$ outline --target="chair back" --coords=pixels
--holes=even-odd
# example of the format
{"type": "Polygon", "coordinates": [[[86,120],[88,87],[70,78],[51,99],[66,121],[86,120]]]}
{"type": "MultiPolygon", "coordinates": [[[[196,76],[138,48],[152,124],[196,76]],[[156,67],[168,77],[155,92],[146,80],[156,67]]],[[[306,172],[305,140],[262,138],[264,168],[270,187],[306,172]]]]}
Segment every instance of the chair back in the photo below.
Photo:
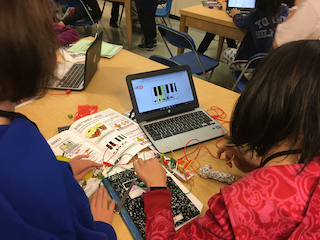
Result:
{"type": "MultiPolygon", "coordinates": [[[[159,3],[159,4],[163,4],[167,3],[166,4],[163,9],[160,10],[162,10],[161,13],[161,17],[168,17],[170,14],[173,0],[160,0],[159,3]]],[[[156,13],[156,17],[160,17],[158,16],[157,15],[157,11],[156,13]]]]}
{"type": "MultiPolygon", "coordinates": [[[[194,42],[190,35],[186,34],[188,33],[181,32],[165,25],[160,23],[158,25],[157,23],[158,29],[165,43],[166,41],[175,46],[179,48],[188,49],[189,49],[194,52],[196,51],[196,47],[194,42]]],[[[170,50],[167,45],[167,47],[170,53],[172,52],[170,50]]]]}
{"type": "Polygon", "coordinates": [[[153,55],[149,57],[149,59],[165,65],[169,67],[180,66],[181,66],[183,65],[171,59],[163,57],[159,55],[153,55]]]}
{"type": "Polygon", "coordinates": [[[258,53],[254,55],[249,59],[244,68],[242,71],[236,71],[233,73],[234,81],[235,82],[231,90],[233,90],[233,91],[237,89],[241,91],[243,91],[248,81],[248,79],[243,75],[246,73],[247,69],[256,69],[262,60],[267,54],[268,53],[258,53]]]}

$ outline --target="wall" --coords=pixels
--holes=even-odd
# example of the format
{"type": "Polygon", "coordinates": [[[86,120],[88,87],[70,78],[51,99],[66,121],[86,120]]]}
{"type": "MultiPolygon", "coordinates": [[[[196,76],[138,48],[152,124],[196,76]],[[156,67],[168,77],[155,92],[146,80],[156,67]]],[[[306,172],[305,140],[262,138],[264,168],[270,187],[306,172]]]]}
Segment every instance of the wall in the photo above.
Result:
{"type": "Polygon", "coordinates": [[[171,11],[171,14],[180,17],[179,10],[182,8],[193,6],[201,4],[201,0],[173,0],[171,11]]]}

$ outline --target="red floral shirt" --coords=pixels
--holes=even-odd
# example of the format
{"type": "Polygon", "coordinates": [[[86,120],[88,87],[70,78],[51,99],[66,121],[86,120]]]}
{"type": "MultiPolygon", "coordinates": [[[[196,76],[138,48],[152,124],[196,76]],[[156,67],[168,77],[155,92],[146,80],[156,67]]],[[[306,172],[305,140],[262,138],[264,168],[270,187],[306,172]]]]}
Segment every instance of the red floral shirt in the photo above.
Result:
{"type": "Polygon", "coordinates": [[[171,197],[171,192],[168,190],[157,190],[149,192],[145,195],[146,235],[146,239],[244,239],[244,240],[255,239],[320,239],[320,183],[319,185],[320,174],[319,157],[317,157],[299,174],[304,164],[284,165],[266,167],[253,171],[238,181],[229,186],[221,188],[221,192],[211,197],[208,203],[209,208],[204,217],[198,218],[185,226],[176,233],[174,229],[173,216],[170,205],[171,197]]]}

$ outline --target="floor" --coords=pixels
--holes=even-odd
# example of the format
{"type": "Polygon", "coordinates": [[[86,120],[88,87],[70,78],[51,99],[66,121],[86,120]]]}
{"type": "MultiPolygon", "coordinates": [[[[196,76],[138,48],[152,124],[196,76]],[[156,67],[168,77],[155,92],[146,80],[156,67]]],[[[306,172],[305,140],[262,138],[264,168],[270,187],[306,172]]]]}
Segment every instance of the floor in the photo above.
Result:
{"type": "MultiPolygon", "coordinates": [[[[128,49],[126,27],[125,14],[123,14],[123,17],[119,25],[119,28],[113,28],[109,26],[110,15],[111,11],[112,3],[107,1],[106,3],[102,18],[99,25],[99,30],[104,30],[104,41],[112,43],[117,44],[123,45],[124,49],[128,49]]],[[[158,46],[152,51],[146,51],[138,48],[138,44],[140,44],[143,38],[143,36],[139,27],[133,27],[132,44],[133,47],[132,52],[145,57],[148,58],[152,55],[159,55],[170,58],[170,55],[159,33],[157,36],[157,40],[158,46]]],[[[226,65],[221,57],[219,66],[214,69],[214,72],[210,80],[213,83],[229,89],[231,89],[233,83],[233,79],[232,74],[227,64],[226,65]]],[[[205,34],[205,32],[195,29],[189,27],[189,34],[193,39],[197,47],[202,40],[205,34]]],[[[205,54],[211,57],[215,58],[217,49],[218,42],[217,37],[211,44],[205,54]]],[[[89,35],[94,35],[95,31],[95,27],[90,27],[85,30],[83,27],[77,27],[76,29],[79,33],[82,38],[89,35]]],[[[170,18],[171,25],[175,29],[179,29],[180,21],[170,18]]],[[[176,55],[177,48],[173,46],[170,46],[171,51],[176,55]]],[[[97,0],[102,10],[104,0],[97,0]]],[[[195,75],[199,78],[205,79],[204,76],[195,75]]],[[[155,20],[160,23],[160,18],[155,20]]],[[[224,48],[228,47],[224,43],[224,48]]],[[[120,5],[120,14],[122,9],[120,5]]]]}

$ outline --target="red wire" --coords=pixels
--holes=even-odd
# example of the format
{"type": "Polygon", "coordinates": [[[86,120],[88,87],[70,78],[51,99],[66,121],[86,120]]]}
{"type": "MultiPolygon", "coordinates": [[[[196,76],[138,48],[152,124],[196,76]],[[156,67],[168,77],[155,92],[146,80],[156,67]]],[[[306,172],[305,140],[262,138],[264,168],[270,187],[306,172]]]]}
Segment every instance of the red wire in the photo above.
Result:
{"type": "Polygon", "coordinates": [[[103,164],[107,165],[108,166],[115,166],[107,162],[111,161],[109,160],[112,158],[117,154],[120,148],[121,147],[117,144],[113,144],[112,146],[118,146],[118,148],[116,152],[106,161],[104,161],[104,157],[106,153],[110,148],[111,146],[108,147],[105,151],[103,155],[102,161],[103,159],[103,164]]]}
{"type": "Polygon", "coordinates": [[[58,94],[47,92],[47,94],[52,95],[66,95],[70,93],[72,91],[69,89],[67,90],[66,91],[66,92],[62,94],[58,94]]]}
{"type": "MultiPolygon", "coordinates": [[[[197,139],[192,139],[185,145],[184,150],[184,156],[178,159],[179,160],[181,161],[182,159],[186,158],[186,163],[184,166],[185,169],[192,160],[190,160],[189,161],[188,156],[198,151],[194,159],[193,160],[197,159],[197,158],[199,155],[202,148],[205,148],[209,153],[212,157],[218,159],[217,157],[213,155],[209,149],[205,146],[200,146],[200,141],[197,139]],[[197,148],[193,151],[187,154],[186,152],[186,148],[191,141],[197,141],[197,148]]],[[[230,121],[223,120],[227,117],[227,114],[220,108],[216,106],[212,106],[211,108],[207,110],[207,113],[212,117],[218,121],[219,121],[219,123],[224,135],[224,137],[218,140],[215,144],[217,148],[219,148],[218,143],[222,140],[227,138],[227,135],[222,126],[223,124],[230,123],[230,121]],[[213,112],[215,113],[211,114],[213,110],[213,112]]],[[[193,170],[196,171],[193,167],[192,165],[193,170]]],[[[199,165],[201,164],[198,161],[199,165]]]]}

